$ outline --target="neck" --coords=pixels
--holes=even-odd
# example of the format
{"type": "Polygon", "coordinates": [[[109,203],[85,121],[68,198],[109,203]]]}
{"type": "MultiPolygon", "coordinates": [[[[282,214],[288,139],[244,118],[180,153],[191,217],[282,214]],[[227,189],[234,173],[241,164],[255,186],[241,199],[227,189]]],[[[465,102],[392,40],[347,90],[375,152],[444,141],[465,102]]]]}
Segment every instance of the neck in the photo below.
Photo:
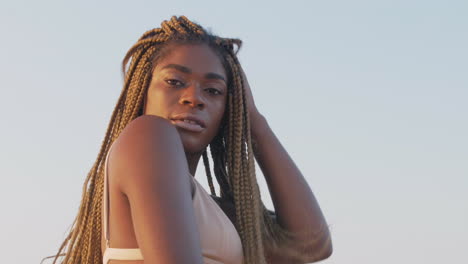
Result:
{"type": "Polygon", "coordinates": [[[202,152],[198,153],[189,153],[185,152],[189,169],[190,174],[193,176],[195,176],[195,174],[202,152]]]}

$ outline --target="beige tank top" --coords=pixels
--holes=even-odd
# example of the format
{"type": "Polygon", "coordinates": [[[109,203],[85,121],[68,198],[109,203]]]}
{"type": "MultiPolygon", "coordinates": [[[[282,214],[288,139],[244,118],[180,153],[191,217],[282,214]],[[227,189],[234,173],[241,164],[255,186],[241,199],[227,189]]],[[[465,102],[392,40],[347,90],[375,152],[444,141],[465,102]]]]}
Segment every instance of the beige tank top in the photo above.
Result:
{"type": "MultiPolygon", "coordinates": [[[[200,239],[203,259],[205,264],[241,264],[243,260],[243,254],[241,240],[233,224],[218,205],[192,175],[188,175],[195,187],[194,192],[193,201],[196,223],[199,229],[200,239]]],[[[104,228],[106,243],[106,248],[103,254],[103,263],[106,264],[111,260],[143,260],[140,248],[109,248],[110,236],[109,227],[109,204],[107,166],[107,162],[110,151],[109,149],[104,166],[104,198],[104,228]]]]}

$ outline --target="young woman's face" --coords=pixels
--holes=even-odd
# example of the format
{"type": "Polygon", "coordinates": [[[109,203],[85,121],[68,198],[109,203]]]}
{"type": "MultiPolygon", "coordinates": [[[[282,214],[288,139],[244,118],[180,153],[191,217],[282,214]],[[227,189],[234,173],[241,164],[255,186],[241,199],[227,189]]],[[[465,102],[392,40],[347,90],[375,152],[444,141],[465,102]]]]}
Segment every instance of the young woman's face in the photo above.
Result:
{"type": "Polygon", "coordinates": [[[202,151],[212,140],[217,133],[220,126],[225,109],[227,94],[227,78],[225,70],[220,60],[211,48],[206,45],[179,45],[172,48],[168,54],[159,61],[153,72],[152,79],[147,94],[144,114],[159,116],[169,120],[177,128],[186,152],[195,153],[202,151]]]}

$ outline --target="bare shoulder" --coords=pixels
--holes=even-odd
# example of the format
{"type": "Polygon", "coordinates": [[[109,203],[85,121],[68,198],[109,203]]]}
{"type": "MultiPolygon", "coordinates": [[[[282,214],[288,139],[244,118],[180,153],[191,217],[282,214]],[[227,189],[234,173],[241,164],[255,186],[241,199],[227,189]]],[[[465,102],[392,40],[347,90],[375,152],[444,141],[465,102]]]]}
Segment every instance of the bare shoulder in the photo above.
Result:
{"type": "Polygon", "coordinates": [[[201,252],[200,241],[195,219],[188,174],[188,168],[182,143],[176,130],[167,120],[154,116],[142,116],[129,123],[116,140],[109,156],[109,170],[121,192],[127,197],[130,207],[134,230],[138,245],[147,263],[188,263],[194,260],[200,260],[193,263],[201,263],[201,252]],[[184,237],[186,242],[182,248],[180,244],[180,237],[184,237]]]}
{"type": "Polygon", "coordinates": [[[170,122],[164,118],[152,115],[144,115],[140,116],[133,120],[125,127],[115,143],[118,145],[122,145],[125,146],[129,143],[138,143],[138,140],[148,141],[149,140],[156,140],[162,137],[166,137],[177,136],[176,130],[170,122]],[[157,134],[156,136],[155,131],[157,134]]]}
{"type": "MultiPolygon", "coordinates": [[[[131,168],[126,167],[137,165],[152,158],[153,159],[163,158],[167,155],[160,154],[170,152],[172,158],[180,157],[183,153],[183,148],[176,130],[168,121],[160,117],[148,115],[144,115],[132,120],[123,130],[117,139],[113,144],[112,150],[109,156],[109,163],[112,171],[120,172],[131,168]]],[[[119,178],[118,181],[126,181],[125,173],[113,173],[113,175],[119,178]]],[[[177,165],[184,166],[183,162],[177,165]]]]}

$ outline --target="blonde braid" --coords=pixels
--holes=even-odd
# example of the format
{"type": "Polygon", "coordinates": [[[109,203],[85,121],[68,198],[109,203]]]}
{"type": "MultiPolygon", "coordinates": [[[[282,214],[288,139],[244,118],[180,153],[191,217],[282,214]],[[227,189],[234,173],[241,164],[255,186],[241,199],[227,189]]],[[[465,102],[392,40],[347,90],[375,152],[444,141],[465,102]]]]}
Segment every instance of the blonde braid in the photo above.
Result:
{"type": "MultiPolygon", "coordinates": [[[[196,34],[194,35],[204,36],[206,35],[206,31],[200,26],[196,24],[191,21],[186,17],[184,16],[180,16],[177,21],[187,28],[194,32],[196,34]]],[[[174,16],[173,18],[175,18],[174,16]]]]}
{"type": "MultiPolygon", "coordinates": [[[[257,261],[257,263],[265,263],[262,236],[261,238],[260,219],[256,203],[258,200],[258,186],[256,186],[255,171],[251,169],[253,164],[251,153],[248,153],[246,148],[251,144],[249,136],[250,134],[247,105],[245,101],[245,94],[242,77],[240,73],[239,65],[235,56],[231,56],[229,60],[228,60],[231,65],[235,85],[238,85],[238,95],[236,99],[238,103],[239,109],[239,120],[243,121],[238,125],[242,130],[241,143],[241,163],[240,165],[243,172],[240,178],[239,185],[241,186],[240,198],[242,210],[241,218],[245,222],[246,234],[245,233],[246,247],[248,248],[246,261],[248,263],[257,261]],[[251,185],[253,181],[255,185],[251,185]]],[[[227,47],[232,51],[232,41],[229,41],[227,47]]]]}
{"type": "MultiPolygon", "coordinates": [[[[140,60],[149,60],[153,55],[145,54],[140,48],[131,50],[136,54],[127,55],[124,60],[125,65],[130,57],[132,62],[126,76],[125,84],[116,106],[114,110],[103,142],[98,157],[85,182],[83,189],[84,194],[80,206],[78,215],[74,221],[72,230],[60,247],[58,252],[55,256],[53,263],[56,263],[63,250],[68,250],[62,263],[102,263],[102,258],[100,242],[101,240],[101,218],[103,187],[103,163],[111,144],[118,136],[125,126],[132,120],[137,117],[137,112],[142,108],[144,95],[151,78],[149,71],[152,67],[147,61],[141,64],[140,60]],[[135,60],[132,55],[137,55],[135,60]],[[145,90],[140,88],[145,86],[145,90]]],[[[155,48],[149,48],[149,52],[155,52],[155,48]]]]}
{"type": "Polygon", "coordinates": [[[242,113],[245,111],[245,105],[242,100],[242,83],[236,70],[232,56],[228,56],[227,60],[231,67],[232,71],[234,88],[232,106],[230,108],[232,112],[231,119],[229,123],[232,130],[228,145],[233,149],[228,151],[229,155],[228,163],[230,168],[230,174],[233,179],[233,187],[234,199],[236,210],[237,223],[239,228],[241,239],[242,240],[245,254],[244,255],[246,263],[254,263],[255,260],[260,260],[255,256],[256,246],[253,240],[253,219],[250,197],[250,191],[247,185],[248,179],[248,173],[245,169],[245,164],[242,162],[245,157],[244,139],[245,125],[242,113]]]}
{"type": "Polygon", "coordinates": [[[156,29],[152,29],[145,32],[138,40],[138,42],[144,39],[150,38],[156,35],[160,35],[164,33],[162,29],[160,28],[154,28],[156,29]]]}
{"type": "Polygon", "coordinates": [[[188,32],[184,29],[183,24],[179,23],[178,19],[174,16],[173,16],[168,24],[170,24],[171,27],[175,29],[175,32],[182,34],[188,34],[188,32]]]}

